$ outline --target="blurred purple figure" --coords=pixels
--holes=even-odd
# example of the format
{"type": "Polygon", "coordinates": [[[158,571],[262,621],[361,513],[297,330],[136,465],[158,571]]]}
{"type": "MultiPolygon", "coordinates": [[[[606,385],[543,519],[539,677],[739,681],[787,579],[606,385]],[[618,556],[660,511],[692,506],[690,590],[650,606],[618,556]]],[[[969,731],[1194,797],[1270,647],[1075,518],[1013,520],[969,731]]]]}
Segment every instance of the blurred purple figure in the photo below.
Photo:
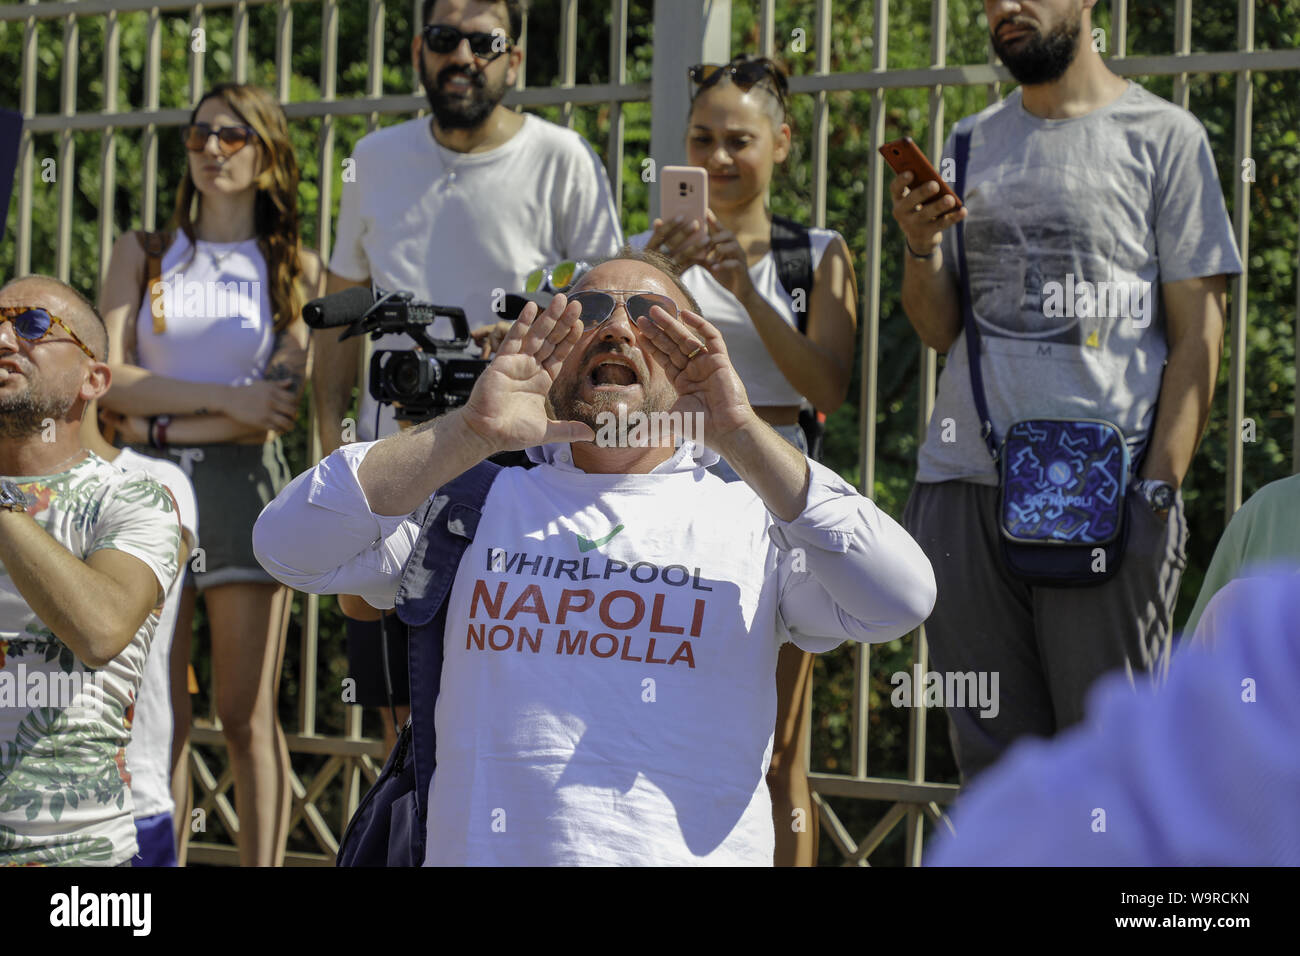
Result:
{"type": "Polygon", "coordinates": [[[1300,693],[1300,569],[1284,564],[1262,576],[1232,580],[1209,604],[1197,630],[1198,644],[1176,660],[1165,688],[1134,690],[1121,675],[1103,679],[1090,695],[1085,723],[1052,742],[1021,743],[962,798],[953,820],[957,836],[942,835],[926,864],[937,866],[1003,865],[1058,866],[1300,866],[1300,693]]]}

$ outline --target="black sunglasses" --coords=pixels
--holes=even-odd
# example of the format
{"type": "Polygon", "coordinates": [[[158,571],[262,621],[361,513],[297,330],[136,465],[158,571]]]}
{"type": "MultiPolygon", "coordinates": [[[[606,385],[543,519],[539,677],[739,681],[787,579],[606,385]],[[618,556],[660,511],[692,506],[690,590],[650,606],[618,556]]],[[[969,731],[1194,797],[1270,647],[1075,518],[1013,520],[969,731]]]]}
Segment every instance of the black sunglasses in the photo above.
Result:
{"type": "Polygon", "coordinates": [[[698,64],[689,68],[688,77],[698,86],[692,99],[704,90],[716,84],[725,76],[744,93],[765,78],[770,78],[774,85],[762,87],[775,95],[784,107],[788,90],[785,74],[768,57],[738,58],[724,65],[710,64],[698,64]]]}
{"type": "Polygon", "coordinates": [[[432,24],[425,27],[422,33],[425,45],[431,53],[442,55],[450,54],[458,47],[462,39],[468,40],[471,52],[477,58],[488,61],[494,60],[503,53],[507,52],[512,42],[503,32],[490,33],[478,32],[465,33],[452,26],[432,24]]]}
{"type": "Polygon", "coordinates": [[[0,323],[6,320],[12,321],[17,335],[30,342],[40,341],[48,334],[53,324],[57,324],[72,337],[68,340],[55,339],[50,341],[70,341],[78,346],[92,361],[96,361],[95,356],[63,319],[59,318],[44,308],[36,307],[16,306],[18,307],[0,307],[0,323]]]}
{"type": "Polygon", "coordinates": [[[578,301],[581,306],[581,320],[586,331],[593,328],[610,319],[620,302],[624,304],[629,316],[634,320],[642,317],[649,318],[651,307],[659,306],[676,318],[679,314],[678,306],[670,297],[661,294],[628,290],[584,290],[570,296],[569,302],[578,301]]]}
{"type": "Polygon", "coordinates": [[[193,152],[202,152],[213,135],[217,135],[220,152],[225,156],[230,156],[237,152],[251,141],[257,139],[257,134],[250,126],[238,125],[219,127],[214,127],[206,123],[191,123],[183,129],[184,143],[187,149],[193,152]]]}

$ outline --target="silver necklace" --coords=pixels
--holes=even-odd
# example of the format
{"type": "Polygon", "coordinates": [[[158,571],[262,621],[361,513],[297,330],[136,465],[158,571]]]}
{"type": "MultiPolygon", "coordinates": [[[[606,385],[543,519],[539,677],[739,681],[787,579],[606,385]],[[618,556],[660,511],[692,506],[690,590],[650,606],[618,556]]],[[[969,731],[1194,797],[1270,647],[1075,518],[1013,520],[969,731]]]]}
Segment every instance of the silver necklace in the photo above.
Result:
{"type": "Polygon", "coordinates": [[[211,243],[208,243],[206,250],[214,265],[219,270],[221,270],[223,262],[234,254],[242,243],[236,245],[220,254],[216,252],[211,243]]]}

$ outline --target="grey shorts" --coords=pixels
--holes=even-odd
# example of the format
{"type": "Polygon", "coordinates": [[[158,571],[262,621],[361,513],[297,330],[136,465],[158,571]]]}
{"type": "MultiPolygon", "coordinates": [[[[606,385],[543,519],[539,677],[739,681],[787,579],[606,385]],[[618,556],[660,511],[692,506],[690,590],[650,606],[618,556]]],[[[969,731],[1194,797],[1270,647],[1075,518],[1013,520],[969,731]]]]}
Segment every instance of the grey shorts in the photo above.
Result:
{"type": "Polygon", "coordinates": [[[987,690],[996,689],[996,706],[947,706],[950,737],[964,784],[998,760],[1007,747],[1023,736],[1051,737],[1083,719],[1088,690],[1101,675],[1117,670],[1130,672],[1135,684],[1160,682],[1169,663],[1174,605],[1186,560],[1187,526],[1180,494],[1164,522],[1153,512],[1145,498],[1129,487],[1131,529],[1120,568],[1110,580],[1093,587],[1060,588],[1029,585],[1007,572],[1000,552],[998,518],[999,488],[962,481],[916,484],[905,508],[903,524],[930,559],[938,587],[937,603],[925,626],[930,652],[929,670],[942,675],[974,674],[987,690]]]}
{"type": "Polygon", "coordinates": [[[251,535],[253,525],[263,509],[291,480],[292,475],[285,459],[280,438],[264,444],[242,444],[228,443],[169,448],[163,451],[142,446],[132,446],[138,453],[175,462],[191,477],[197,499],[199,518],[199,547],[189,561],[187,586],[191,584],[201,591],[209,587],[235,583],[276,583],[257,561],[253,551],[251,535]]]}

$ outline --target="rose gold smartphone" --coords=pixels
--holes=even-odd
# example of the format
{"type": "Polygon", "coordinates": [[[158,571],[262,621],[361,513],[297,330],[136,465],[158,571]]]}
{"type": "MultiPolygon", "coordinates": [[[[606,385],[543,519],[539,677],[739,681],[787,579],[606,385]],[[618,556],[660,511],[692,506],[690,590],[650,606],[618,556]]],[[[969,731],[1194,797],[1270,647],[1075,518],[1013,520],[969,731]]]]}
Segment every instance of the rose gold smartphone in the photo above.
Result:
{"type": "Polygon", "coordinates": [[[703,168],[684,166],[666,166],[661,169],[660,186],[660,219],[667,221],[678,216],[688,221],[694,219],[701,223],[701,229],[695,236],[695,241],[700,244],[708,239],[707,222],[708,196],[707,173],[703,168]]]}

